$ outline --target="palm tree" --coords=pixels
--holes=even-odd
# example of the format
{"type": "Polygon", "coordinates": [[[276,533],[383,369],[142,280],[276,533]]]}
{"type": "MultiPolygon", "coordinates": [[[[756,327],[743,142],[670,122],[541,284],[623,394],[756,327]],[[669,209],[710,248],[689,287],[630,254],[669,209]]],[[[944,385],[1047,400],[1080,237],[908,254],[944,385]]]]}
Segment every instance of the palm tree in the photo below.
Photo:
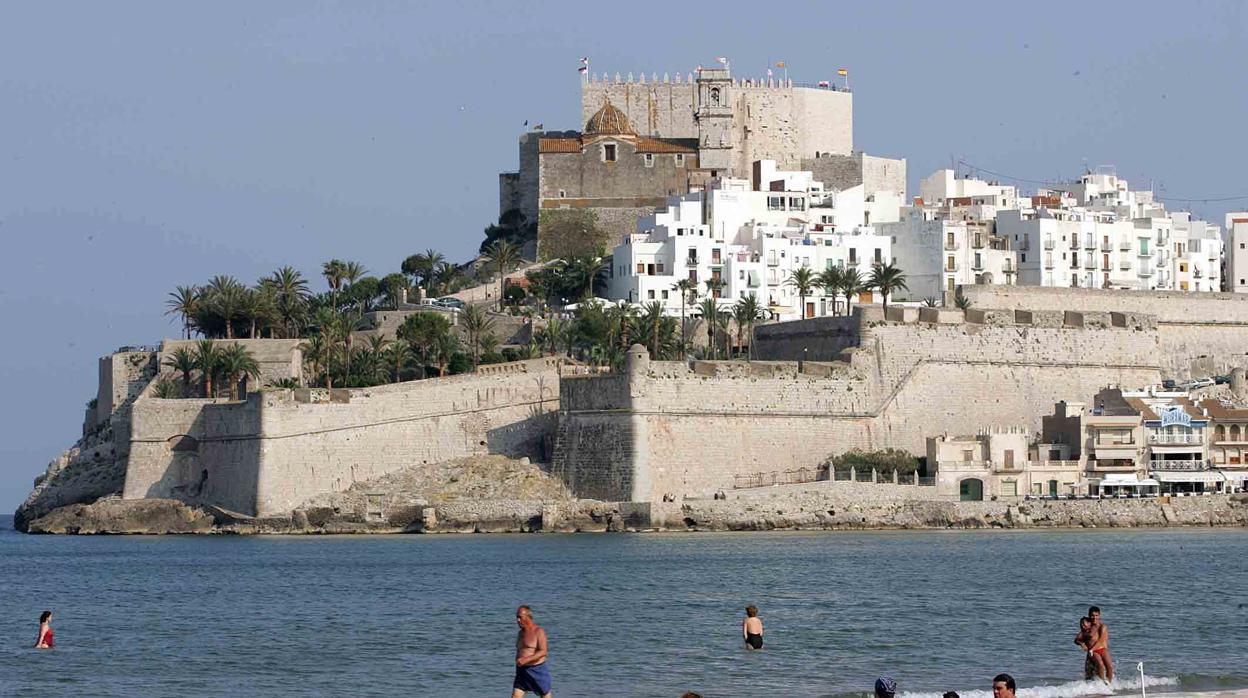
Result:
{"type": "Polygon", "coordinates": [[[715,331],[720,323],[720,309],[717,301],[713,296],[709,296],[700,302],[699,309],[703,320],[707,326],[708,348],[711,354],[711,358],[714,359],[717,352],[714,337],[715,331]]]}
{"type": "Polygon", "coordinates": [[[486,251],[486,256],[490,265],[499,276],[499,287],[498,306],[501,313],[503,305],[503,294],[505,290],[506,274],[518,266],[520,259],[520,248],[514,244],[505,240],[496,240],[486,251]]]}
{"type": "Polygon", "coordinates": [[[843,280],[846,269],[840,266],[833,266],[817,276],[816,282],[823,290],[825,296],[829,294],[833,297],[833,315],[839,315],[835,301],[843,280]]]}
{"type": "Polygon", "coordinates": [[[203,300],[199,305],[199,317],[209,324],[221,323],[224,327],[224,335],[226,339],[234,339],[233,322],[242,317],[248,305],[248,289],[234,277],[220,275],[213,277],[203,290],[203,300]]]}
{"type": "Polygon", "coordinates": [[[446,264],[444,255],[433,249],[429,249],[422,253],[414,254],[405,259],[401,265],[401,273],[414,277],[419,285],[423,285],[428,296],[432,296],[432,286],[436,272],[442,264],[446,264]]]}
{"type": "Polygon", "coordinates": [[[380,334],[373,334],[366,337],[366,345],[356,353],[361,357],[355,364],[359,367],[359,374],[372,384],[379,380],[384,381],[388,372],[385,358],[387,349],[391,340],[380,334]]]}
{"type": "Polygon", "coordinates": [[[277,316],[283,327],[283,334],[287,337],[297,336],[297,326],[305,316],[308,301],[312,295],[307,281],[299,271],[289,266],[285,266],[276,270],[262,282],[273,290],[277,316]]]}
{"type": "Polygon", "coordinates": [[[388,303],[391,309],[398,310],[400,303],[405,297],[406,292],[410,289],[410,280],[406,275],[399,273],[391,273],[382,278],[380,284],[380,288],[388,303]]]}
{"type": "Polygon", "coordinates": [[[792,271],[786,283],[788,285],[793,286],[799,295],[799,318],[806,319],[806,313],[805,298],[811,294],[814,289],[818,287],[818,278],[811,268],[803,266],[792,271]]]}
{"type": "Polygon", "coordinates": [[[221,352],[212,339],[204,339],[197,342],[194,357],[196,365],[200,371],[203,384],[204,398],[214,398],[213,383],[214,375],[218,372],[221,352]]]}
{"type": "Polygon", "coordinates": [[[749,348],[749,358],[752,358],[753,336],[752,332],[755,322],[761,317],[763,309],[756,295],[751,292],[745,297],[740,299],[733,308],[733,316],[737,326],[737,355],[741,353],[743,335],[748,335],[750,339],[749,348]]]}
{"type": "Polygon", "coordinates": [[[557,317],[552,317],[547,322],[542,334],[544,342],[552,356],[558,354],[561,341],[567,329],[565,325],[572,324],[563,322],[557,317]]]}
{"type": "Polygon", "coordinates": [[[481,353],[481,338],[492,331],[494,327],[494,320],[479,305],[467,305],[460,314],[460,321],[468,340],[474,372],[479,365],[481,353]]]}
{"type": "Polygon", "coordinates": [[[720,278],[712,276],[711,278],[706,279],[705,284],[709,295],[718,298],[720,297],[720,293],[725,284],[725,282],[720,278]]]}
{"type": "Polygon", "coordinates": [[[178,285],[174,291],[168,294],[170,298],[166,301],[166,305],[169,309],[165,315],[181,314],[185,336],[188,340],[191,336],[191,317],[195,314],[200,295],[198,287],[178,285]]]}
{"type": "Polygon", "coordinates": [[[328,342],[326,335],[319,331],[300,343],[299,347],[307,363],[311,368],[310,383],[314,383],[317,376],[324,370],[328,380],[328,367],[324,362],[328,354],[327,346],[328,342]]]}
{"type": "Polygon", "coordinates": [[[876,264],[873,268],[868,283],[872,287],[880,291],[883,298],[883,309],[887,310],[888,299],[890,295],[899,290],[908,290],[906,283],[906,277],[902,270],[895,266],[891,260],[887,265],[876,264]]]}
{"type": "Polygon", "coordinates": [[[386,350],[386,359],[388,364],[393,367],[393,382],[400,382],[403,367],[409,363],[415,357],[410,343],[403,339],[392,340],[386,350]]]}
{"type": "Polygon", "coordinates": [[[332,259],[322,264],[322,274],[326,280],[331,293],[331,298],[335,307],[337,307],[337,294],[341,289],[346,273],[346,264],[340,260],[336,259],[332,259]]]}
{"type": "Polygon", "coordinates": [[[448,327],[446,331],[436,337],[432,350],[433,357],[438,368],[439,377],[445,377],[448,364],[452,361],[455,355],[460,349],[459,339],[448,327]]]}
{"type": "Polygon", "coordinates": [[[841,275],[841,282],[837,289],[844,295],[846,303],[845,311],[846,315],[850,314],[850,309],[853,297],[868,289],[868,287],[860,275],[856,268],[847,268],[841,275]]]}
{"type": "Polygon", "coordinates": [[[416,352],[421,361],[421,378],[427,377],[426,368],[430,364],[430,359],[436,357],[436,350],[442,337],[450,332],[450,321],[442,314],[425,312],[407,316],[396,332],[398,337],[408,342],[416,352]]]}
{"type": "Polygon", "coordinates": [[[462,274],[460,268],[454,264],[444,261],[440,261],[434,268],[431,282],[438,295],[444,295],[455,292],[461,286],[462,278],[462,274]]]}
{"type": "Polygon", "coordinates": [[[683,278],[674,285],[674,290],[677,290],[680,295],[681,315],[680,337],[681,347],[680,349],[682,358],[686,358],[686,307],[686,300],[696,300],[697,284],[696,280],[689,278],[683,278]]]}
{"type": "Polygon", "coordinates": [[[480,340],[481,355],[483,360],[487,357],[492,357],[497,354],[500,345],[500,341],[496,335],[492,333],[486,333],[480,340]]]}
{"type": "Polygon", "coordinates": [[[332,360],[333,352],[343,334],[343,326],[341,317],[332,308],[320,308],[313,320],[317,330],[320,340],[314,348],[319,350],[318,361],[324,360],[321,364],[324,370],[326,388],[332,388],[332,360]]]}
{"type": "Polygon", "coordinates": [[[577,302],[593,296],[595,286],[600,286],[607,272],[607,264],[602,254],[573,257],[556,263],[553,269],[561,287],[577,302]]]}
{"type": "Polygon", "coordinates": [[[664,308],[662,303],[656,300],[649,303],[644,306],[640,319],[641,326],[650,341],[651,359],[660,360],[660,345],[659,341],[664,319],[664,308]]]}
{"type": "Polygon", "coordinates": [[[342,275],[343,279],[348,286],[358,282],[367,272],[367,270],[361,263],[354,261],[348,261],[343,264],[342,271],[342,275]]]}
{"type": "Polygon", "coordinates": [[[229,400],[237,400],[239,396],[238,389],[239,383],[244,376],[258,378],[260,373],[259,364],[246,348],[239,344],[233,344],[221,350],[218,360],[219,370],[226,379],[229,386],[229,400]]]}
{"type": "Polygon", "coordinates": [[[197,360],[195,355],[188,347],[179,347],[172,352],[165,360],[165,366],[181,373],[182,379],[183,393],[185,394],[189,391],[191,384],[191,374],[197,367],[197,360]]]}

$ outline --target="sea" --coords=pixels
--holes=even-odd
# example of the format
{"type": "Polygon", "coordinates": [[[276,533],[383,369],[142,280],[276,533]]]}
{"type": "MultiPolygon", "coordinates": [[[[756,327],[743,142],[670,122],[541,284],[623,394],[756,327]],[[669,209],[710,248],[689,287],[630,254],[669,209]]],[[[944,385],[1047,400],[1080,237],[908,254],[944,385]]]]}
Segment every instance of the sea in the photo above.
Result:
{"type": "Polygon", "coordinates": [[[467,698],[510,695],[517,605],[525,602],[548,632],[556,697],[676,697],[693,690],[708,698],[866,696],[878,676],[893,676],[903,698],[937,698],[950,689],[964,698],[989,698],[992,676],[1005,671],[1016,677],[1022,698],[1073,698],[1077,696],[1153,694],[1248,689],[1248,529],[1024,531],[326,536],[62,537],[14,533],[10,517],[0,520],[0,696],[432,696],[467,698]],[[1092,604],[1102,607],[1120,677],[1111,690],[1081,680],[1083,655],[1073,642],[1080,618],[1092,604]],[[767,647],[755,653],[742,649],[740,624],[746,604],[759,606],[767,647]],[[57,649],[34,651],[39,613],[51,609],[57,649]]]}

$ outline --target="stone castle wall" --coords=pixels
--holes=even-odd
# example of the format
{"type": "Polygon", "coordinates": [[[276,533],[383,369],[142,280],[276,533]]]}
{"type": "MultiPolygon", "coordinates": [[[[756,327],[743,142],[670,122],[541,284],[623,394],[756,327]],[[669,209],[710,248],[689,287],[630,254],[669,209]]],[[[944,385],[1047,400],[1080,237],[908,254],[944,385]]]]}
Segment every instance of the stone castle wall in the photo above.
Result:
{"type": "MultiPolygon", "coordinates": [[[[759,159],[775,159],[782,169],[798,169],[803,158],[813,158],[818,153],[848,154],[852,152],[852,93],[784,84],[779,79],[755,81],[733,79],[728,98],[733,108],[733,136],[736,144],[732,164],[734,176],[749,176],[752,163],[759,159]]],[[[628,79],[604,80],[592,79],[582,84],[582,125],[608,100],[623,111],[637,134],[671,138],[698,138],[700,134],[694,116],[697,106],[697,86],[695,77],[690,75],[668,79],[652,76],[645,82],[628,79]]]]}
{"type": "MultiPolygon", "coordinates": [[[[887,323],[877,307],[858,312],[860,347],[839,354],[848,361],[827,364],[700,362],[692,364],[640,361],[630,368],[626,395],[618,383],[601,392],[591,405],[578,395],[592,392],[588,385],[564,385],[555,467],[575,489],[585,482],[593,483],[595,496],[642,501],[708,496],[733,487],[733,476],[816,467],[830,456],[854,448],[899,447],[921,455],[927,435],[943,432],[972,433],[985,425],[1040,427],[1040,417],[1061,399],[1087,399],[1107,385],[1137,386],[1156,382],[1162,373],[1158,331],[1145,317],[1090,314],[1071,317],[1040,314],[1019,325],[1014,313],[977,315],[978,322],[953,322],[949,312],[923,314],[932,322],[919,322],[914,312],[887,323]],[[620,468],[623,459],[631,459],[632,468],[620,468]]],[[[760,336],[759,353],[766,356],[768,343],[760,336]]]]}
{"type": "Polygon", "coordinates": [[[1164,377],[1179,379],[1229,374],[1231,368],[1248,366],[1248,294],[1222,293],[1196,293],[1153,291],[1114,291],[1091,289],[987,285],[962,286],[964,294],[975,308],[1011,310],[1117,312],[1148,314],[1155,317],[1158,330],[1158,345],[1163,358],[1164,377]]]}
{"type": "Polygon", "coordinates": [[[272,390],[251,394],[246,401],[164,400],[143,395],[135,404],[135,426],[126,473],[124,495],[127,499],[166,497],[214,505],[242,514],[262,516],[287,511],[318,494],[344,490],[354,484],[409,466],[439,462],[467,455],[490,453],[540,458],[554,426],[551,414],[557,407],[561,360],[543,359],[491,367],[489,374],[460,376],[349,390],[272,390]]]}

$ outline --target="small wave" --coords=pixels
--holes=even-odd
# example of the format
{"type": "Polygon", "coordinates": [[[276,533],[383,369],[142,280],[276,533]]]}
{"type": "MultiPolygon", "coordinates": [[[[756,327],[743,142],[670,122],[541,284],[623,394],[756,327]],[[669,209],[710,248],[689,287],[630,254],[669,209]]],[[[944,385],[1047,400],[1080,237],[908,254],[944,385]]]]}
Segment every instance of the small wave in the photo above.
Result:
{"type": "MultiPolygon", "coordinates": [[[[1118,677],[1108,686],[1100,680],[1076,681],[1054,685],[1046,685],[1018,688],[1018,698],[1077,698],[1091,696],[1103,696],[1120,693],[1136,693],[1141,687],[1141,680],[1138,674],[1118,677]]],[[[1145,675],[1143,682],[1144,687],[1149,688],[1157,686],[1179,686],[1179,677],[1162,677],[1145,675]]],[[[992,698],[992,690],[975,690],[958,691],[959,698],[992,698]]],[[[907,692],[898,693],[899,698],[942,698],[943,693],[907,692]]]]}

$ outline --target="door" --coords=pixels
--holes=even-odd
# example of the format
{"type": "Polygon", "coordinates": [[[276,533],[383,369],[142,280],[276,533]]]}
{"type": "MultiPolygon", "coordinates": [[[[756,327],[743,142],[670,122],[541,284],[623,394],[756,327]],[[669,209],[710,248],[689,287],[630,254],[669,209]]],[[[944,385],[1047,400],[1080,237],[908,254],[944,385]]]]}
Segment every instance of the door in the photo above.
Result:
{"type": "Polygon", "coordinates": [[[1049,497],[1057,498],[1058,494],[1058,480],[1049,480],[1048,485],[1049,497]]]}
{"type": "Polygon", "coordinates": [[[961,501],[982,501],[983,497],[983,484],[981,480],[973,478],[969,478],[961,481],[959,485],[959,495],[961,501]]]}
{"type": "Polygon", "coordinates": [[[1006,470],[1014,470],[1014,452],[1011,448],[1010,450],[1005,450],[1004,455],[1004,466],[1006,470]]]}
{"type": "Polygon", "coordinates": [[[805,316],[803,317],[810,318],[815,317],[815,306],[814,302],[807,302],[806,305],[805,316]]]}

